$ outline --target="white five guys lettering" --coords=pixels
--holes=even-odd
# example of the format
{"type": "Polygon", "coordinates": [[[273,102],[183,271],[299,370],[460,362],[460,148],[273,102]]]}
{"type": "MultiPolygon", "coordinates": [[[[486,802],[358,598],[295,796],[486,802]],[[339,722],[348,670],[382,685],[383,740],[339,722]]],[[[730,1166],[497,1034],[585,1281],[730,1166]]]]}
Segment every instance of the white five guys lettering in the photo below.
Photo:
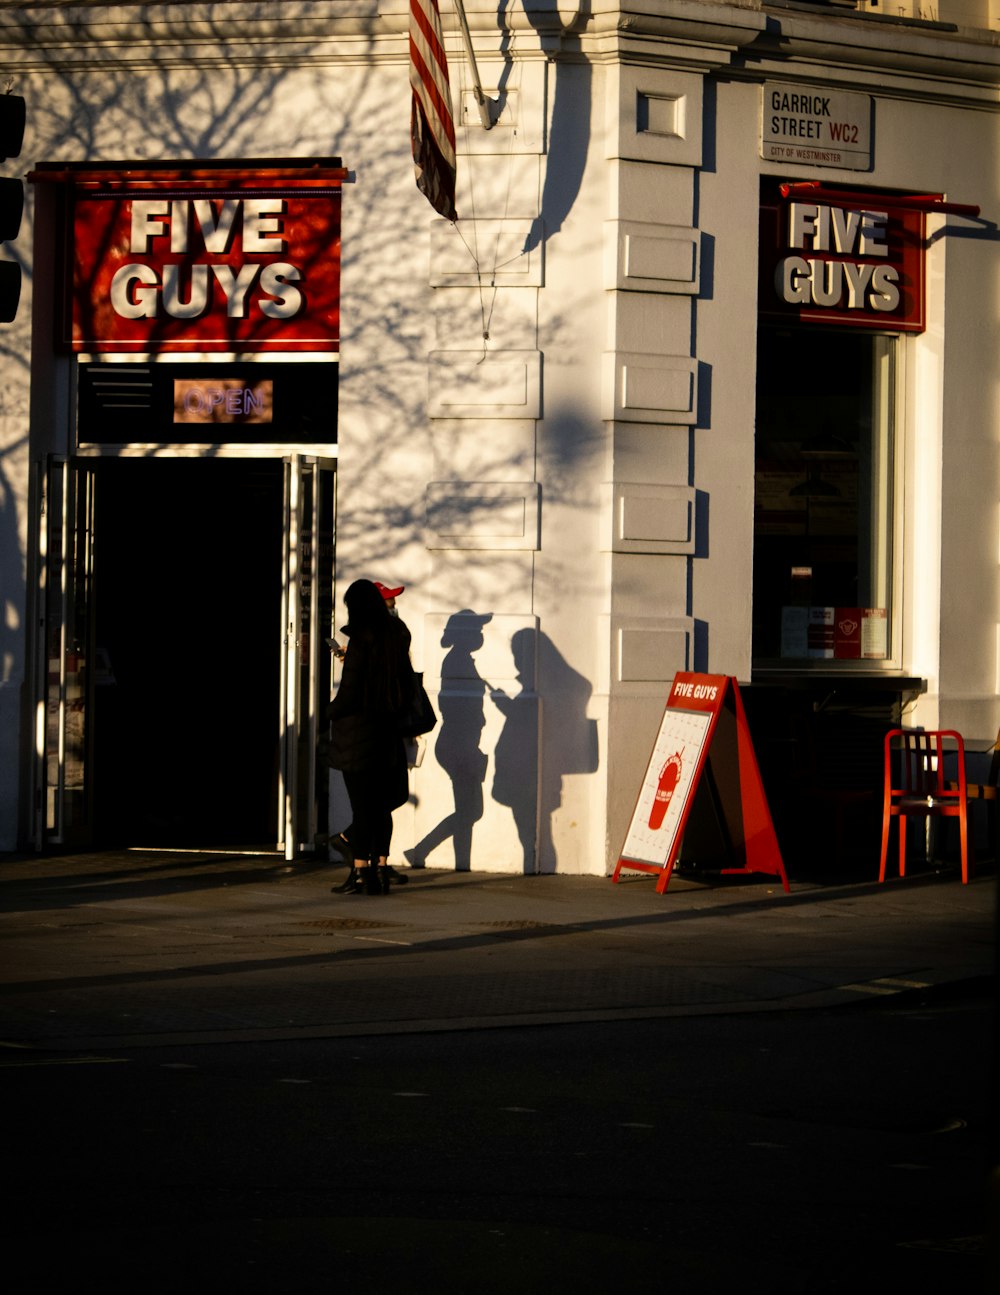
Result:
{"type": "Polygon", "coordinates": [[[132,319],[155,318],[161,311],[173,319],[195,319],[211,308],[214,282],[222,290],[228,318],[245,319],[255,309],[270,320],[291,319],[303,306],[303,294],[295,284],[304,278],[300,268],[285,260],[247,260],[235,267],[226,260],[188,260],[192,254],[230,258],[238,233],[243,256],[274,257],[288,250],[284,230],[285,204],[282,198],[181,199],[157,198],[131,200],[129,254],[151,257],[155,246],[157,265],[137,260],[121,266],[113,277],[110,292],[111,306],[120,317],[132,319]],[[168,261],[166,243],[170,254],[184,259],[168,261]]]}
{"type": "Polygon", "coordinates": [[[780,261],[775,272],[775,287],[780,298],[787,303],[805,306],[845,307],[849,310],[868,310],[883,313],[895,310],[900,303],[899,274],[894,265],[878,261],[888,255],[887,232],[888,216],[886,212],[858,210],[808,203],[790,203],[788,246],[812,252],[814,256],[792,255],[780,261]]]}

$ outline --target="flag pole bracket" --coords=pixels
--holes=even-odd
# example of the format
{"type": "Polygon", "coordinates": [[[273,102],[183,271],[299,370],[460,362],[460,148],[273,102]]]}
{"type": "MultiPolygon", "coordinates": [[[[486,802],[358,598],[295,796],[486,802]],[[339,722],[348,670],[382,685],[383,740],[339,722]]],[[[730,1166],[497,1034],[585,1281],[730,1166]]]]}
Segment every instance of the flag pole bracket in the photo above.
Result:
{"type": "Polygon", "coordinates": [[[500,102],[487,99],[483,90],[464,6],[463,0],[453,0],[472,76],[474,94],[479,112],[480,121],[484,129],[488,131],[495,125],[499,116],[500,102]],[[497,116],[493,116],[491,109],[494,105],[498,109],[497,116]]]}

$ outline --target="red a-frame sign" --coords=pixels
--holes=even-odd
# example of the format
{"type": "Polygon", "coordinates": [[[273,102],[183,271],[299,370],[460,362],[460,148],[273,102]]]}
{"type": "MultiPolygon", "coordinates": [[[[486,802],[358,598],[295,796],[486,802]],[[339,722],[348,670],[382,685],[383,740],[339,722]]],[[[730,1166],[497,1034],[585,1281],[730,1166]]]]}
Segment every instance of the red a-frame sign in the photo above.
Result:
{"type": "Polygon", "coordinates": [[[699,785],[708,786],[729,855],[744,865],[721,869],[725,874],[765,873],[780,877],[786,893],[789,887],[763,787],[737,681],[733,677],[680,672],[675,677],[613,880],[617,882],[623,868],[659,874],[656,890],[662,894],[667,888],[699,785]]]}

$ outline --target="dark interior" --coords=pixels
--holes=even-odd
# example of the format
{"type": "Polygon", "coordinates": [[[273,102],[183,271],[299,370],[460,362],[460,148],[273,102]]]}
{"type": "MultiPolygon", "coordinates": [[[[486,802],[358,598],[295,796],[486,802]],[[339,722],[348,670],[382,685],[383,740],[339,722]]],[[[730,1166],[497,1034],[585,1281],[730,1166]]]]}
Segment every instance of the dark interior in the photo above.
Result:
{"type": "Polygon", "coordinates": [[[201,848],[274,846],[277,836],[277,810],[282,532],[282,462],[266,460],[130,458],[102,462],[97,469],[93,604],[95,645],[111,667],[94,689],[94,843],[201,848]]]}

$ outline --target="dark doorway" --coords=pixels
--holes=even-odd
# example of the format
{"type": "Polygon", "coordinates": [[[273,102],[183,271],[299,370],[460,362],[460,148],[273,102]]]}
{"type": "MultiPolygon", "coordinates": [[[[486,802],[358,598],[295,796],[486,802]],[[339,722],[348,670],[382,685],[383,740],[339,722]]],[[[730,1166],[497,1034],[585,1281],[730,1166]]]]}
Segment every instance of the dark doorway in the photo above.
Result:
{"type": "Polygon", "coordinates": [[[131,459],[103,460],[97,467],[94,549],[94,638],[99,667],[94,687],[93,774],[95,843],[177,847],[274,847],[277,838],[283,481],[281,461],[222,459],[131,459]]]}

